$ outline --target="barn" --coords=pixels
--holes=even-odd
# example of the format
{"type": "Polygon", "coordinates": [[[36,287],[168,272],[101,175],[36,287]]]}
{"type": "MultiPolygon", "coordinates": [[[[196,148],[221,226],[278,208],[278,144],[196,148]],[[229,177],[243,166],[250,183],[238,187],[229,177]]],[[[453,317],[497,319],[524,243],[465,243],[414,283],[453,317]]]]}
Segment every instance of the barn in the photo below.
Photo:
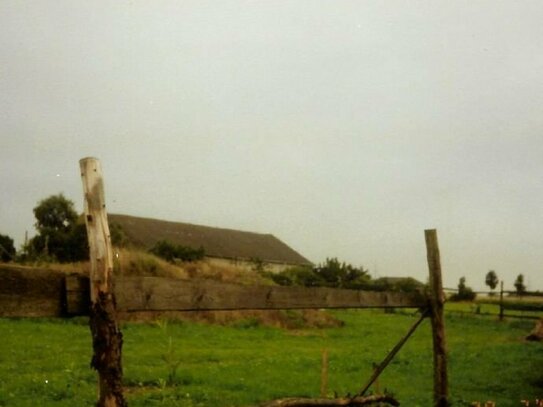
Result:
{"type": "Polygon", "coordinates": [[[120,227],[126,236],[128,243],[136,247],[148,249],[154,246],[156,242],[163,240],[179,245],[196,249],[203,247],[205,251],[207,261],[212,264],[234,266],[240,268],[252,269],[257,264],[262,264],[268,271],[279,272],[294,266],[313,266],[311,262],[272,234],[265,234],[199,225],[146,218],[117,214],[108,214],[109,223],[120,227]]]}

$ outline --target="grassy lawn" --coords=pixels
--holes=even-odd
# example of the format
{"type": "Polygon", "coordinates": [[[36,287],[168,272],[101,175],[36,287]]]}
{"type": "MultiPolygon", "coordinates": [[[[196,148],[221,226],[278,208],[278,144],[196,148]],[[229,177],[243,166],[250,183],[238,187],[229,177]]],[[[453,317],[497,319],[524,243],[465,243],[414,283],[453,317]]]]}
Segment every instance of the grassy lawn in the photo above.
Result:
{"type": "MultiPolygon", "coordinates": [[[[128,324],[123,326],[125,379],[129,404],[133,406],[161,405],[168,406],[249,406],[265,400],[286,396],[318,396],[320,386],[320,363],[322,349],[328,349],[330,362],[329,394],[355,393],[371,375],[373,363],[381,360],[416,319],[407,313],[387,314],[377,310],[367,311],[342,311],[335,314],[346,323],[343,328],[313,329],[290,331],[257,326],[250,319],[228,327],[186,323],[128,324]]],[[[65,320],[0,319],[0,406],[75,406],[92,405],[96,398],[96,374],[89,367],[91,352],[90,334],[85,319],[65,320]]],[[[495,400],[499,406],[519,406],[521,399],[543,398],[543,344],[523,342],[523,337],[532,329],[533,321],[508,321],[500,323],[491,318],[449,314],[446,323],[450,362],[451,399],[456,406],[468,405],[473,401],[495,400]]],[[[403,406],[432,406],[432,348],[429,321],[425,321],[380,379],[380,387],[394,393],[403,406]]]]}

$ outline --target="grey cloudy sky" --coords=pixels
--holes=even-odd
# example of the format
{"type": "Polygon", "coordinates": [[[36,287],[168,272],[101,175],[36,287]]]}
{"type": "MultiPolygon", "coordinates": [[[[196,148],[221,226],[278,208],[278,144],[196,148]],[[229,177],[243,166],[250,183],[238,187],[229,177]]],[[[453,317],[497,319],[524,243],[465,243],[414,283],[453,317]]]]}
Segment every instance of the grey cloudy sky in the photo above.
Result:
{"type": "Polygon", "coordinates": [[[531,289],[543,289],[543,183],[543,3],[539,1],[156,1],[86,1],[25,2],[5,0],[0,2],[0,229],[21,244],[26,230],[33,234],[32,208],[43,198],[62,191],[82,211],[82,192],[78,162],[85,155],[100,158],[105,174],[108,211],[274,234],[316,263],[330,255],[369,268],[376,275],[411,275],[424,281],[427,274],[423,229],[438,228],[446,286],[454,286],[463,274],[471,286],[482,289],[485,272],[494,268],[510,289],[516,275],[523,272],[531,289]]]}

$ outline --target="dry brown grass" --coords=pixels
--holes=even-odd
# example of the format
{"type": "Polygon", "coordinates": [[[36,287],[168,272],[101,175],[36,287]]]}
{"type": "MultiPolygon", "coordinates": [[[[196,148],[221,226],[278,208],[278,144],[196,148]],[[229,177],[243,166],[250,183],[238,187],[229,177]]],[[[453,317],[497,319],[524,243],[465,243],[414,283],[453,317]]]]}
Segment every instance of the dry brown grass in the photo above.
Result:
{"type": "Polygon", "coordinates": [[[15,265],[19,267],[23,267],[31,269],[49,270],[56,271],[68,274],[72,274],[74,273],[84,275],[89,275],[90,270],[90,266],[89,262],[62,263],[41,262],[37,261],[38,262],[25,262],[24,264],[12,263],[5,263],[8,265],[15,265]]]}
{"type": "MultiPolygon", "coordinates": [[[[275,284],[269,279],[264,277],[255,271],[228,266],[212,264],[205,260],[189,263],[180,262],[172,264],[148,252],[135,249],[126,249],[114,248],[114,271],[116,275],[133,276],[152,276],[185,279],[196,279],[201,278],[247,285],[266,285],[275,284]]],[[[65,263],[35,262],[26,264],[23,266],[59,271],[68,274],[75,273],[89,276],[90,268],[90,262],[65,263]]]]}
{"type": "Polygon", "coordinates": [[[127,276],[128,275],[153,276],[186,279],[209,279],[246,285],[269,285],[273,283],[270,279],[266,278],[254,271],[237,268],[234,266],[227,266],[212,264],[205,260],[194,262],[180,262],[173,264],[166,261],[150,253],[143,251],[131,249],[120,249],[115,251],[115,269],[118,274],[127,276]]]}
{"type": "Polygon", "coordinates": [[[325,311],[319,310],[299,310],[295,311],[291,310],[287,311],[283,310],[240,310],[238,311],[199,311],[191,312],[175,311],[153,312],[136,312],[122,313],[118,316],[124,321],[139,322],[151,322],[159,320],[188,321],[221,325],[230,325],[242,327],[268,326],[295,330],[309,328],[318,328],[339,327],[344,323],[325,311]]]}
{"type": "Polygon", "coordinates": [[[128,249],[114,249],[114,266],[115,274],[126,276],[152,276],[185,279],[190,277],[181,267],[170,263],[150,253],[144,251],[128,249]]]}
{"type": "Polygon", "coordinates": [[[238,268],[234,266],[227,266],[212,264],[205,260],[197,262],[189,263],[180,263],[179,265],[187,274],[189,278],[199,278],[210,279],[218,281],[247,285],[269,285],[274,284],[271,280],[263,276],[256,271],[238,268]]]}

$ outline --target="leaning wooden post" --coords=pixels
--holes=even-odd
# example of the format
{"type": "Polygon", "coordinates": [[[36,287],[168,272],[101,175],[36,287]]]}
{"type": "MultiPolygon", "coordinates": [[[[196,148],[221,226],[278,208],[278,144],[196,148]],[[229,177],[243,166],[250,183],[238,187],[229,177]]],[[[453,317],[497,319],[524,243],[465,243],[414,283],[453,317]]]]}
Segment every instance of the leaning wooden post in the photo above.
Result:
{"type": "Polygon", "coordinates": [[[437,235],[436,230],[425,230],[425,235],[429,273],[430,302],[431,314],[431,321],[433,337],[434,367],[434,406],[439,407],[444,407],[449,406],[448,397],[448,389],[447,366],[446,346],[444,320],[443,312],[445,299],[443,291],[440,258],[437,235]]]}
{"type": "Polygon", "coordinates": [[[104,188],[100,162],[94,158],[82,158],[80,164],[84,195],[85,219],[88,237],[91,269],[90,274],[91,308],[89,322],[92,336],[94,353],[90,364],[99,374],[99,399],[97,403],[97,407],[113,407],[126,406],[122,391],[122,335],[116,319],[116,307],[112,287],[113,257],[110,235],[105,206],[104,188]]]}

